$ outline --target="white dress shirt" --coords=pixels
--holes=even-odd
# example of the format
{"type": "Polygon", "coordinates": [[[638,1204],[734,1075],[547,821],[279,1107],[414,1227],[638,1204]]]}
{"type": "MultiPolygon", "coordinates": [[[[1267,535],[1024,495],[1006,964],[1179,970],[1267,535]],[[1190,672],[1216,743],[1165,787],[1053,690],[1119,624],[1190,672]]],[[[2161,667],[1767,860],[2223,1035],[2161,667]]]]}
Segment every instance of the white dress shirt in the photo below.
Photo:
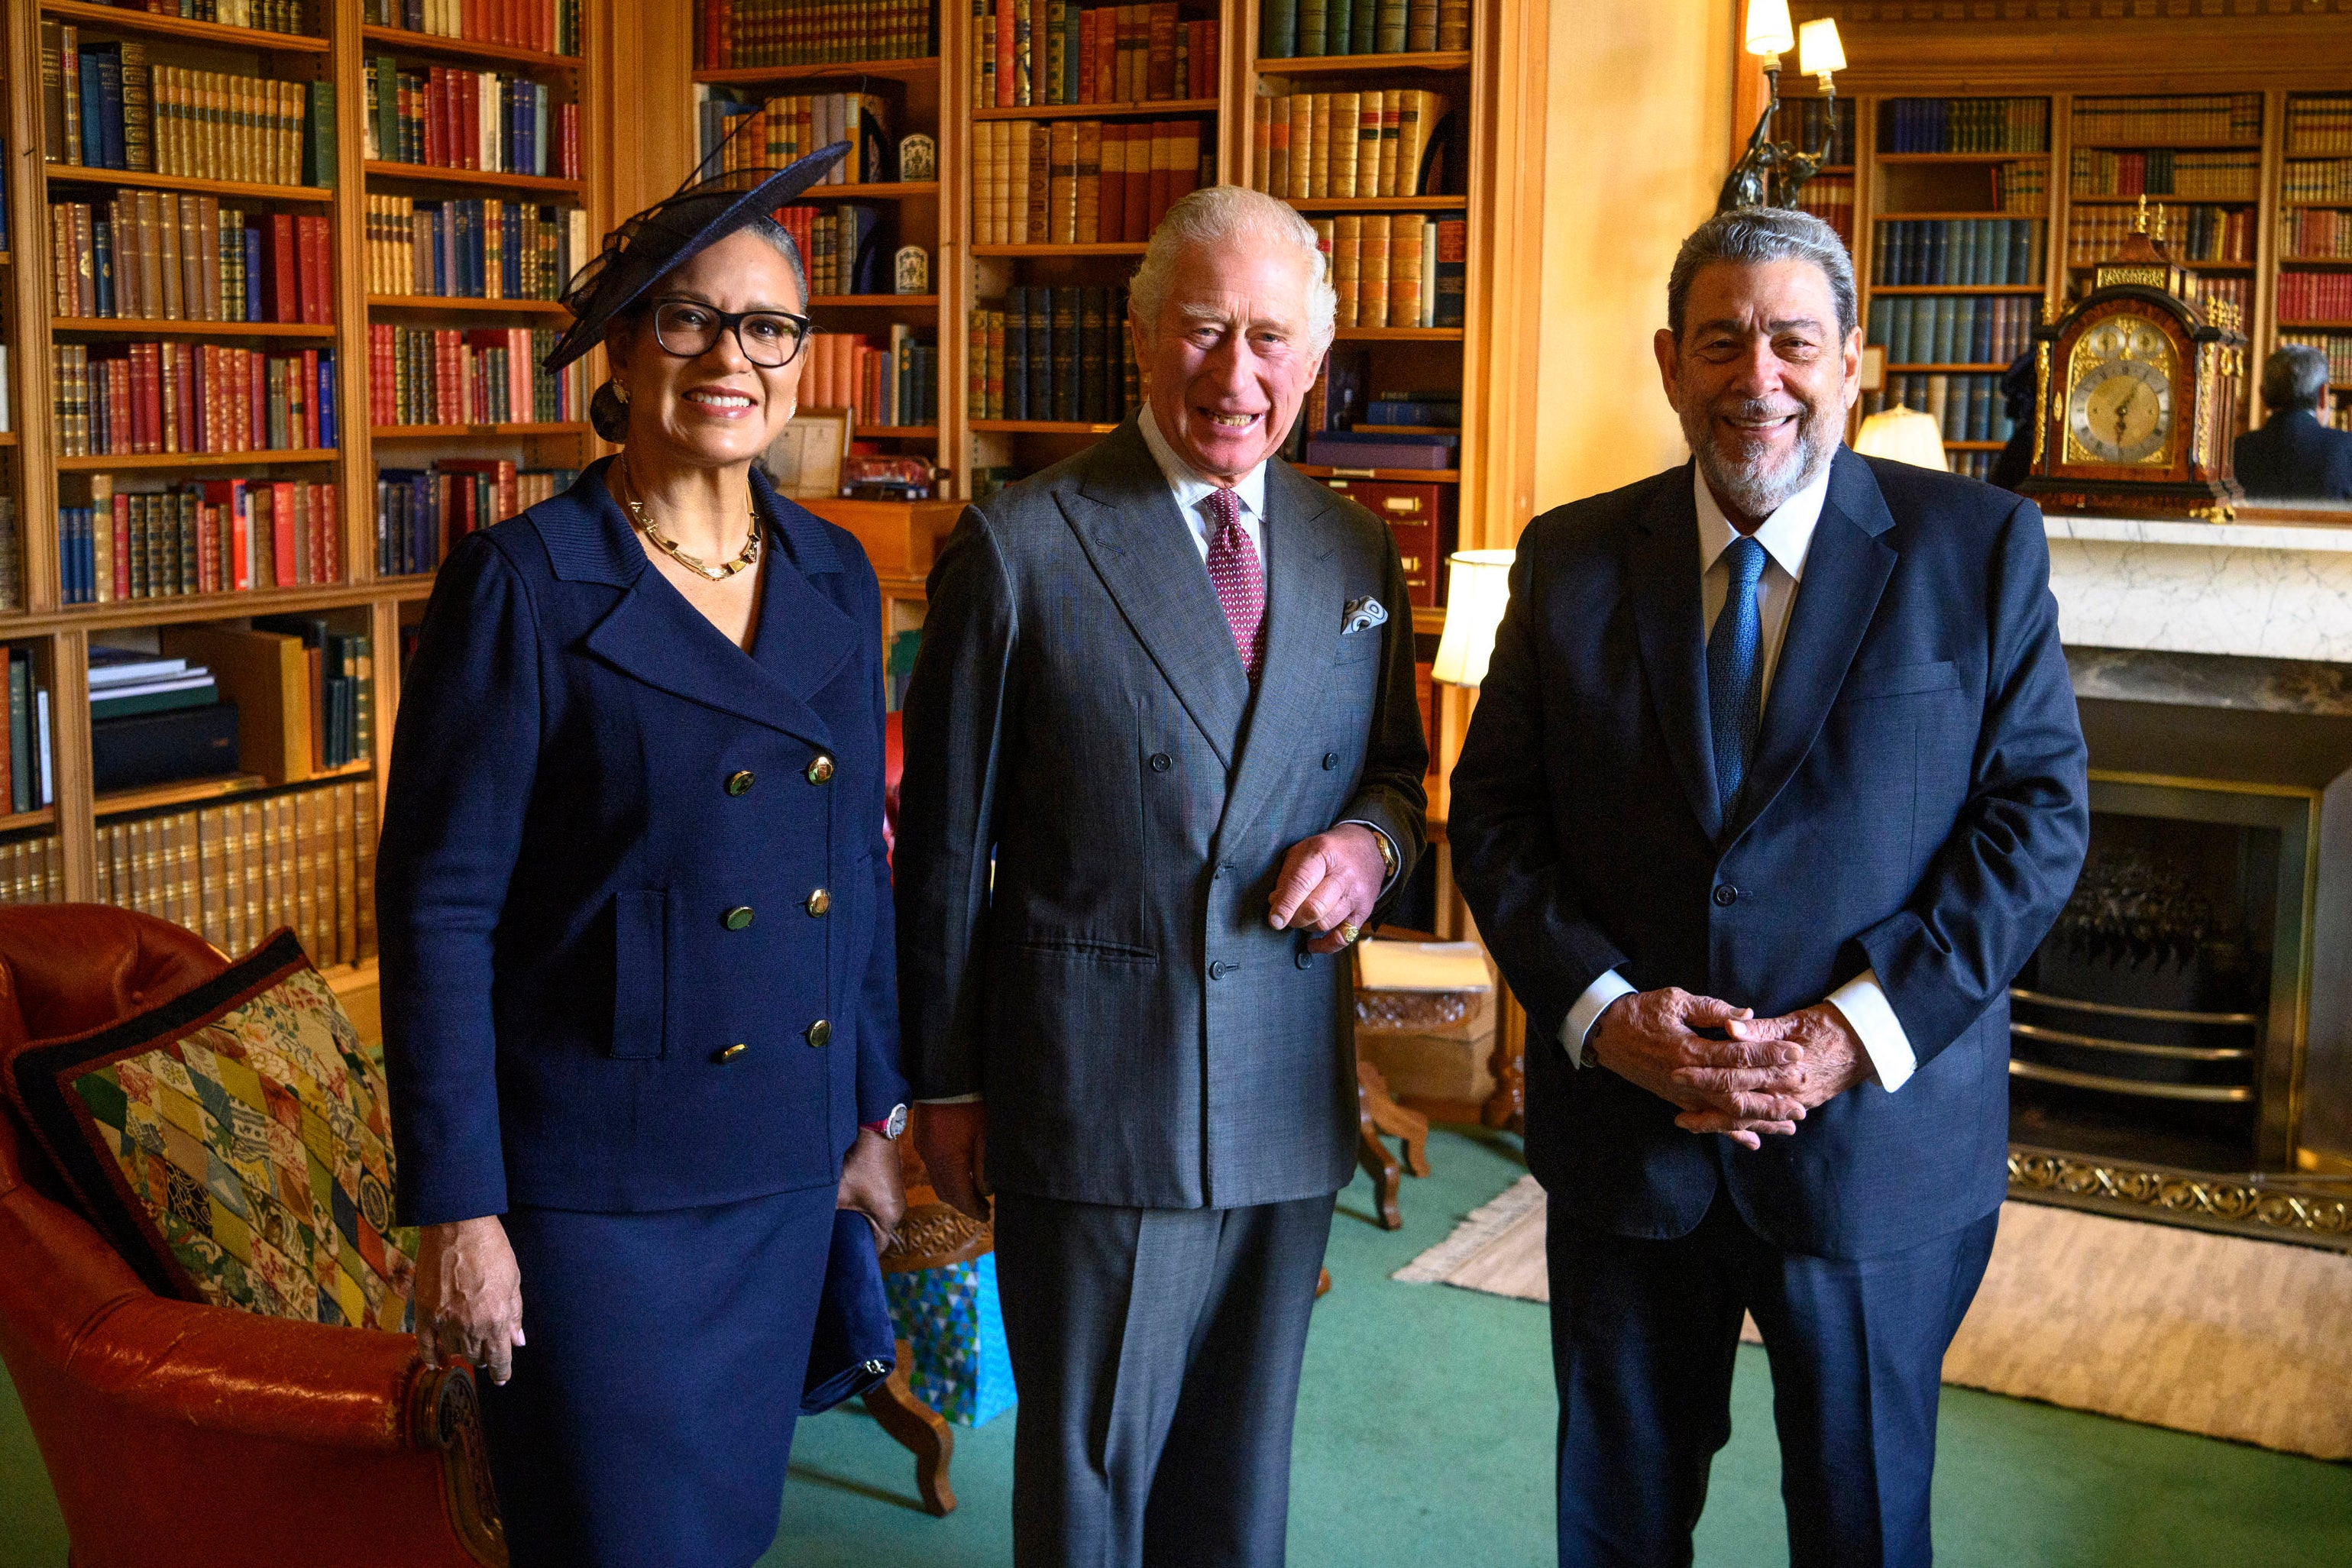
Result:
{"type": "MultiPolygon", "coordinates": [[[[1764,547],[1768,559],[1758,585],[1763,689],[1767,706],[1787,624],[1826,496],[1831,469],[1825,465],[1820,476],[1769,516],[1752,536],[1764,547]]],[[[1857,1035],[1881,1087],[1891,1092],[1899,1089],[1916,1071],[1916,1054],[1873,969],[1864,971],[1828,997],[1857,1035]]],[[[1729,596],[1730,570],[1724,555],[1739,536],[1694,463],[1693,478],[1703,574],[1702,602],[1705,632],[1709,635],[1729,596]]],[[[1604,1009],[1636,988],[1614,968],[1601,975],[1571,1008],[1558,1037],[1571,1063],[1579,1062],[1584,1042],[1604,1009]]]]}

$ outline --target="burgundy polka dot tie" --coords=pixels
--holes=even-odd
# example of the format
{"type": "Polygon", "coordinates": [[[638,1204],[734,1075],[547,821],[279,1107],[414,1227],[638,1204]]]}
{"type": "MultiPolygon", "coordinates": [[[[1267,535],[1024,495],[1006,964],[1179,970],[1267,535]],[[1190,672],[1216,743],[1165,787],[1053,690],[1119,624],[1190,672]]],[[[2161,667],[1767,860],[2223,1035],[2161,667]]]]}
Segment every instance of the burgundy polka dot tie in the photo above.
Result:
{"type": "Polygon", "coordinates": [[[1265,580],[1262,565],[1254,544],[1240,522],[1240,501],[1232,488],[1213,488],[1201,505],[1213,526],[1207,554],[1207,568],[1248,679],[1255,685],[1262,661],[1265,580]]]}

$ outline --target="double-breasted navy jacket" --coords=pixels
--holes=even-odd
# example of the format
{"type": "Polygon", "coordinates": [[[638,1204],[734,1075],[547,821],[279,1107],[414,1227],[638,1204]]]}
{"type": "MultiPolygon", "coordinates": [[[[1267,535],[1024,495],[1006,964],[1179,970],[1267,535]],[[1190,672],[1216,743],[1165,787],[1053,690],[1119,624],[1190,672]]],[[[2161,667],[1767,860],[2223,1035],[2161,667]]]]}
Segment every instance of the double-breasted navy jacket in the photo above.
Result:
{"type": "Polygon", "coordinates": [[[884,843],[883,701],[877,578],[855,538],[751,479],[772,550],[752,650],[737,648],[650,566],[596,465],[565,493],[461,541],[442,567],[403,686],[376,875],[383,1007],[402,1219],[419,1225],[500,1213],[516,1205],[621,1212],[696,1207],[835,1182],[860,1121],[881,1119],[906,1093],[898,1068],[894,924],[884,843]]]}

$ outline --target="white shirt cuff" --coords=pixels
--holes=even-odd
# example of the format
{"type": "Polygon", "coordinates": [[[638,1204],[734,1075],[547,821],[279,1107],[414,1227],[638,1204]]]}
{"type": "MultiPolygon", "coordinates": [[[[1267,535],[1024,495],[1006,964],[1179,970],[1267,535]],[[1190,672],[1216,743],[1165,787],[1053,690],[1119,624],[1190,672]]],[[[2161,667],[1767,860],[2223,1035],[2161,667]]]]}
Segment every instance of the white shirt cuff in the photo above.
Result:
{"type": "Polygon", "coordinates": [[[1607,1007],[1621,997],[1634,993],[1637,988],[1614,968],[1602,972],[1572,1006],[1559,1030],[1559,1040],[1571,1065],[1580,1065],[1580,1054],[1587,1037],[1607,1007]]]}
{"type": "Polygon", "coordinates": [[[928,1105],[972,1103],[980,1102],[982,1098],[980,1093],[974,1092],[954,1096],[919,1099],[915,1103],[928,1105]]]}
{"type": "Polygon", "coordinates": [[[1899,1090],[1916,1070],[1916,1053],[1873,969],[1865,971],[1833,992],[1826,1000],[1839,1010],[1860,1040],[1881,1087],[1890,1093],[1899,1090]]]}

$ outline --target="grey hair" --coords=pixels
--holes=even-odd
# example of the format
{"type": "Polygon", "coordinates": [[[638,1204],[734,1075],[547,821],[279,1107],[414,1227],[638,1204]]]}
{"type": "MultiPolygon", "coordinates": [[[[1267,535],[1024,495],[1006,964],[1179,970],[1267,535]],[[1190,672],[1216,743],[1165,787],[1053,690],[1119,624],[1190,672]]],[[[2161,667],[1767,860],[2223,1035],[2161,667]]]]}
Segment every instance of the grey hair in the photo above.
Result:
{"type": "Polygon", "coordinates": [[[1211,249],[1251,236],[1293,246],[1308,265],[1309,278],[1306,305],[1314,350],[1318,354],[1329,346],[1335,332],[1337,300],[1328,263],[1312,225],[1286,203],[1246,187],[1219,184],[1196,189],[1171,205],[1150,237],[1146,254],[1129,283],[1129,304],[1136,317],[1147,329],[1155,327],[1169,295],[1177,257],[1191,247],[1211,249]]]}
{"type": "Polygon", "coordinates": [[[2318,350],[2305,344],[2288,344],[2274,350],[2264,361],[2262,376],[2262,395],[2264,405],[2273,414],[2315,408],[2324,394],[2328,381],[2329,366],[2326,356],[2318,350]]]}
{"type": "Polygon", "coordinates": [[[1683,243],[1669,277],[1667,297],[1669,330],[1679,340],[1683,330],[1689,290],[1698,272],[1717,261],[1748,266],[1786,259],[1808,262],[1821,269],[1829,283],[1836,308],[1841,341],[1851,336],[1858,323],[1857,292],[1851,257],[1843,241],[1827,223],[1811,214],[1783,208],[1758,207],[1718,213],[1699,226],[1683,243]]]}

